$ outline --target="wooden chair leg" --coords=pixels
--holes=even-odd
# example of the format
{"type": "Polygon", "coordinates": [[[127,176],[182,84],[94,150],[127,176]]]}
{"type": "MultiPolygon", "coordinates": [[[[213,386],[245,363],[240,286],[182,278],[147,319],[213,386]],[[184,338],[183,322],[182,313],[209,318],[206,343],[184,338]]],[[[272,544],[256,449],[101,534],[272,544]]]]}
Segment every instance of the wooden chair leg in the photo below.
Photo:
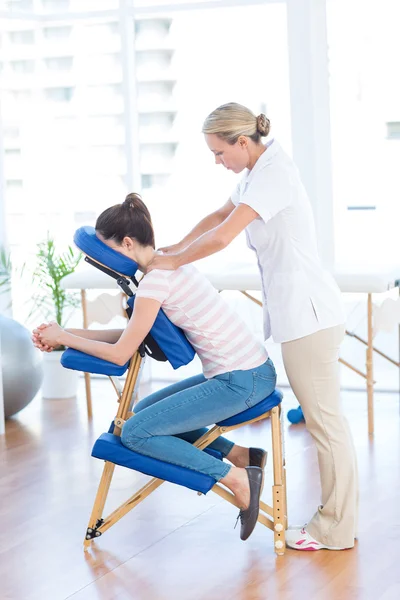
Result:
{"type": "Polygon", "coordinates": [[[96,496],[89,522],[87,531],[84,542],[84,548],[87,549],[90,544],[92,539],[90,530],[94,530],[102,516],[110,486],[115,467],[116,464],[106,461],[96,496]]]}
{"type": "Polygon", "coordinates": [[[87,411],[88,419],[91,420],[93,416],[92,409],[92,403],[91,388],[90,373],[84,373],[85,383],[86,397],[87,407],[87,411]]]}
{"type": "MultiPolygon", "coordinates": [[[[90,518],[89,523],[84,542],[84,548],[87,549],[90,544],[91,540],[97,537],[101,534],[98,530],[106,501],[115,467],[114,463],[106,461],[105,464],[90,518]]],[[[116,420],[119,418],[124,421],[129,413],[132,397],[135,387],[138,383],[142,358],[137,351],[131,361],[124,387],[119,403],[116,420]]],[[[121,427],[115,426],[114,431],[115,435],[121,435],[121,427]]]]}
{"type": "Polygon", "coordinates": [[[272,447],[273,451],[273,466],[274,484],[272,489],[273,503],[274,539],[274,544],[275,550],[278,555],[283,555],[285,551],[285,527],[286,521],[285,508],[285,491],[283,469],[282,437],[281,432],[280,407],[274,407],[271,412],[272,447]]]}
{"type": "Polygon", "coordinates": [[[281,446],[282,448],[282,482],[284,494],[283,493],[284,501],[284,514],[285,518],[284,527],[285,531],[288,527],[288,518],[287,516],[288,512],[287,497],[286,474],[285,446],[284,427],[283,420],[284,422],[284,416],[282,408],[280,406],[280,413],[279,411],[280,419],[281,446]]]}

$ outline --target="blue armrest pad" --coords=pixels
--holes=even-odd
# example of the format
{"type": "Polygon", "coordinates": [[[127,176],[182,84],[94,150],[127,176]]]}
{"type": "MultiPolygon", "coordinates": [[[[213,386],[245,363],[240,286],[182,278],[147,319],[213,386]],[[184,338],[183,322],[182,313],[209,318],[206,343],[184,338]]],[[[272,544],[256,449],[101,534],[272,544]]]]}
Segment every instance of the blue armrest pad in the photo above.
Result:
{"type": "MultiPolygon", "coordinates": [[[[150,332],[150,333],[161,349],[175,370],[181,366],[189,364],[193,359],[196,353],[194,349],[186,337],[183,331],[171,322],[161,308],[150,332]]],[[[133,309],[135,300],[135,296],[128,299],[128,305],[133,309]]]]}
{"type": "Polygon", "coordinates": [[[215,480],[211,477],[186,468],[160,461],[137,453],[123,446],[119,436],[114,435],[107,433],[103,433],[95,443],[92,452],[93,457],[111,462],[115,464],[135,470],[150,476],[174,483],[205,494],[214,486],[215,480]]]}
{"type": "Polygon", "coordinates": [[[69,347],[62,355],[61,360],[61,364],[66,368],[96,374],[102,374],[110,376],[120,376],[124,374],[129,365],[129,360],[125,365],[121,366],[76,350],[69,347]]]}
{"type": "Polygon", "coordinates": [[[129,258],[122,254],[114,250],[102,242],[96,235],[94,227],[88,226],[82,226],[74,233],[74,242],[79,249],[93,259],[105,266],[129,277],[134,276],[138,268],[137,264],[129,258]]]}

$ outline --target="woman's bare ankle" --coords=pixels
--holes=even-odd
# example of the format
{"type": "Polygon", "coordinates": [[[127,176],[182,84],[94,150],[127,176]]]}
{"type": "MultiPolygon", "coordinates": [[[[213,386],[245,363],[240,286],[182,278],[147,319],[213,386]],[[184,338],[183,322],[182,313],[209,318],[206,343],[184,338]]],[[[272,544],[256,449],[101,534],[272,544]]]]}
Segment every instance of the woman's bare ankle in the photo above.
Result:
{"type": "Polygon", "coordinates": [[[232,467],[228,473],[220,482],[231,490],[235,496],[239,507],[242,509],[247,509],[250,502],[250,487],[247,473],[245,468],[236,467],[232,467]]]}
{"type": "Polygon", "coordinates": [[[226,457],[235,467],[239,468],[243,468],[249,465],[249,450],[248,448],[235,445],[226,457]]]}

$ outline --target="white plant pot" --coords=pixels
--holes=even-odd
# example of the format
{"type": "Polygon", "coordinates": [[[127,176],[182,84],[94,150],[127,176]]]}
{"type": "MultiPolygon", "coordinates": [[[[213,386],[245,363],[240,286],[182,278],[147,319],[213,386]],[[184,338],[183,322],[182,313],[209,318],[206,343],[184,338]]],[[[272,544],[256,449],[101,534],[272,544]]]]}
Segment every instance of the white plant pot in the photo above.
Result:
{"type": "Polygon", "coordinates": [[[50,353],[44,353],[43,359],[43,366],[44,374],[42,388],[42,394],[43,398],[56,399],[70,398],[75,397],[77,393],[79,372],[65,368],[61,365],[60,360],[63,351],[54,351],[50,353]]]}

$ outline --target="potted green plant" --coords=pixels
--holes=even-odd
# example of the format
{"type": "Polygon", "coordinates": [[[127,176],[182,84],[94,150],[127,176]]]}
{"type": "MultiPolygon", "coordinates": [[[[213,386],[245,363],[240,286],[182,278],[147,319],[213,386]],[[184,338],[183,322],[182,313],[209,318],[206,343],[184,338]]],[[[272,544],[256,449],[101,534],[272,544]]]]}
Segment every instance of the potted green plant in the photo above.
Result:
{"type": "MultiPolygon", "coordinates": [[[[70,246],[62,253],[57,252],[54,240],[48,236],[47,240],[38,244],[36,258],[36,268],[34,272],[34,283],[38,288],[38,292],[34,297],[34,309],[31,314],[42,315],[47,321],[56,321],[61,327],[65,326],[74,309],[79,306],[79,297],[76,293],[65,290],[61,287],[61,281],[65,276],[74,272],[82,257],[81,253],[75,251],[70,246]],[[68,314],[68,308],[72,310],[68,314]]],[[[42,390],[43,398],[68,398],[76,395],[78,382],[78,372],[66,369],[60,364],[60,357],[65,348],[60,346],[50,353],[44,353],[44,376],[42,390]]]]}

